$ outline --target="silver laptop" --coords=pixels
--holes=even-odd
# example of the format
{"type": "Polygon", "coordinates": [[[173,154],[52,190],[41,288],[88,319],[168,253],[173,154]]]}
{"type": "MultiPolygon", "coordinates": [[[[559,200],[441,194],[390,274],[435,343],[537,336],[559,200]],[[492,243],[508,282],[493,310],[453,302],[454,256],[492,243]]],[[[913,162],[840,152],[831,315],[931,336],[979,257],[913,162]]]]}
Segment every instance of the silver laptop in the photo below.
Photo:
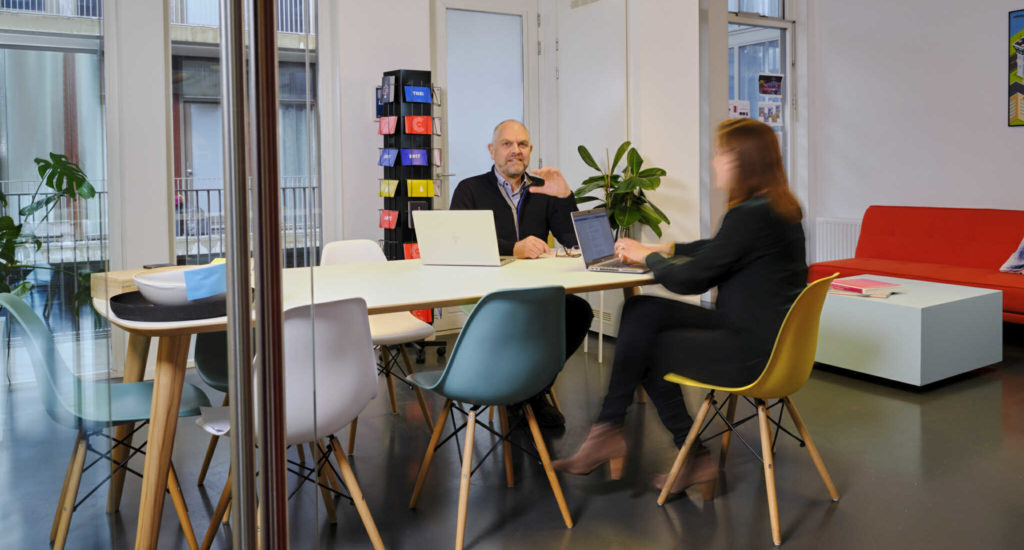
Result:
{"type": "Polygon", "coordinates": [[[587,270],[626,273],[644,273],[650,270],[645,266],[638,266],[626,263],[618,259],[615,253],[613,235],[605,208],[573,212],[572,220],[578,243],[580,247],[587,270]]]}
{"type": "Polygon", "coordinates": [[[500,266],[511,262],[514,258],[499,256],[493,211],[487,210],[418,210],[412,212],[414,225],[419,245],[420,257],[422,265],[484,266],[500,266]]]}

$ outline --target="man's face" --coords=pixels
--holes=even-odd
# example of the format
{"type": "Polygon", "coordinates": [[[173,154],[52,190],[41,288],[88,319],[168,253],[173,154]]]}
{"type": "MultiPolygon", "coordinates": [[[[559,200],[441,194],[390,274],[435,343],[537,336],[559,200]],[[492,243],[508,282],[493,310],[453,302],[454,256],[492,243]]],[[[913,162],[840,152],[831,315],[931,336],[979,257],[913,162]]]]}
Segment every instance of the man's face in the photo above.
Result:
{"type": "Polygon", "coordinates": [[[521,179],[529,164],[532,147],[529,134],[524,126],[514,122],[510,122],[501,126],[494,136],[493,142],[487,146],[498,172],[509,181],[521,179]]]}

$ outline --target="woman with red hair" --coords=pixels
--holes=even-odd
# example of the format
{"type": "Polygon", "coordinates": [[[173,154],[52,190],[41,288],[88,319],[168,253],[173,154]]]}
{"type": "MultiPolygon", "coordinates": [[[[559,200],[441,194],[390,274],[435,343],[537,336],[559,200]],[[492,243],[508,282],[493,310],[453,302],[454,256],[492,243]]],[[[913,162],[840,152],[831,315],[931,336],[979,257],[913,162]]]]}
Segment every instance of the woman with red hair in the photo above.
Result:
{"type": "MultiPolygon", "coordinates": [[[[692,424],[679,387],[662,379],[669,371],[722,386],[742,386],[754,381],[763,369],[771,353],[775,338],[788,309],[805,285],[807,271],[801,207],[789,189],[775,131],[763,123],[744,118],[724,121],[718,128],[713,166],[717,186],[727,191],[729,208],[716,235],[711,239],[673,245],[646,245],[630,239],[617,240],[616,253],[625,261],[650,267],[657,282],[679,295],[697,295],[717,286],[718,295],[714,310],[654,295],[628,298],[623,308],[609,388],[596,422],[574,457],[554,462],[556,469],[573,474],[587,474],[608,461],[613,479],[620,477],[627,448],[621,427],[637,386],[642,385],[652,400],[664,425],[672,432],[676,445],[681,446],[692,424]]],[[[717,470],[704,446],[696,445],[695,456],[671,490],[677,493],[694,484],[714,480],[717,470]]],[[[654,479],[660,489],[664,476],[654,479]]]]}

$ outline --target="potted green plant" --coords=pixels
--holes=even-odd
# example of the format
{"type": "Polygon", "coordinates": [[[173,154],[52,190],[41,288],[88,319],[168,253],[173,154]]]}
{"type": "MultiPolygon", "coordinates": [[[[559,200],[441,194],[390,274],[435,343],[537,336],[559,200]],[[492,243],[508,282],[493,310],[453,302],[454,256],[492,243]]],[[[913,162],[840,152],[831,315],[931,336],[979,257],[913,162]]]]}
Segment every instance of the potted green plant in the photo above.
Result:
{"type": "MultiPolygon", "coordinates": [[[[72,313],[77,318],[79,306],[88,303],[90,299],[89,273],[74,273],[58,268],[20,263],[17,258],[17,248],[24,246],[34,246],[37,251],[43,243],[34,235],[24,231],[23,224],[16,223],[11,216],[5,214],[0,217],[0,292],[9,292],[22,297],[30,291],[33,283],[26,278],[35,269],[47,269],[72,275],[78,280],[77,290],[72,300],[72,313]]],[[[34,158],[40,182],[33,194],[30,204],[20,209],[19,213],[23,219],[43,210],[38,223],[45,221],[61,199],[89,199],[95,196],[95,190],[80,167],[62,154],[50,153],[48,158],[34,158]]],[[[9,205],[6,195],[0,190],[0,206],[5,208],[9,205]]]]}
{"type": "Polygon", "coordinates": [[[585,163],[599,173],[586,179],[575,192],[577,204],[598,201],[597,207],[604,207],[608,213],[610,224],[618,237],[629,236],[629,228],[638,222],[649,227],[658,236],[662,236],[661,223],[670,224],[667,216],[647,198],[645,192],[657,189],[660,185],[660,178],[666,176],[666,170],[656,167],[642,168],[643,160],[637,150],[631,146],[631,142],[625,141],[618,148],[613,159],[606,153],[606,169],[601,168],[587,149],[582,144],[578,148],[579,155],[585,163]],[[588,195],[599,188],[603,191],[603,197],[588,195]],[[620,173],[616,171],[624,155],[626,161],[620,173]]]}

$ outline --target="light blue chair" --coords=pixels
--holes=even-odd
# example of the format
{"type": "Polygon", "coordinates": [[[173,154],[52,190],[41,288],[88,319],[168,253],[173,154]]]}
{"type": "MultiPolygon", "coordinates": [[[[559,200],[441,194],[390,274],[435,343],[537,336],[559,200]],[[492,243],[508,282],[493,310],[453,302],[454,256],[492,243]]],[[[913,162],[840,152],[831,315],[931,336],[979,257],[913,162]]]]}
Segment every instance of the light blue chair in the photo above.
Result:
{"type": "MultiPolygon", "coordinates": [[[[49,539],[55,549],[64,548],[72,514],[95,489],[89,491],[81,501],[76,502],[83,471],[98,463],[99,458],[85,467],[86,452],[90,451],[106,459],[110,453],[91,445],[90,438],[100,436],[108,439],[115,447],[120,443],[104,430],[121,425],[137,423],[135,432],[149,421],[153,388],[153,382],[122,383],[82,380],[69,370],[56,351],[51,334],[39,316],[21,299],[11,294],[0,294],[0,305],[24,328],[27,350],[31,360],[42,404],[50,417],[59,424],[77,431],[74,451],[65,477],[49,539]]],[[[173,465],[169,472],[167,487],[190,549],[198,546],[173,465]]],[[[204,393],[193,385],[186,383],[183,388],[178,416],[198,416],[201,408],[210,404],[204,393]]],[[[133,447],[131,455],[115,467],[108,479],[117,471],[123,468],[131,472],[126,463],[142,449],[133,447]]]]}
{"type": "MultiPolygon", "coordinates": [[[[487,424],[477,421],[477,414],[487,407],[499,407],[502,440],[507,482],[510,488],[514,483],[510,450],[507,406],[523,402],[545,388],[556,376],[563,366],[565,357],[565,290],[561,287],[537,288],[494,292],[483,297],[476,305],[457,339],[444,371],[422,372],[411,375],[408,379],[421,388],[431,390],[446,398],[443,409],[434,426],[431,439],[421,466],[410,503],[410,508],[415,508],[448,415],[458,410],[468,417],[449,439],[465,428],[465,446],[462,463],[456,539],[456,549],[463,548],[473,453],[475,426],[479,426],[494,433],[487,424]]],[[[524,402],[523,409],[536,448],[566,526],[571,528],[573,524],[560,486],[550,462],[550,457],[531,408],[524,402]]]]}

